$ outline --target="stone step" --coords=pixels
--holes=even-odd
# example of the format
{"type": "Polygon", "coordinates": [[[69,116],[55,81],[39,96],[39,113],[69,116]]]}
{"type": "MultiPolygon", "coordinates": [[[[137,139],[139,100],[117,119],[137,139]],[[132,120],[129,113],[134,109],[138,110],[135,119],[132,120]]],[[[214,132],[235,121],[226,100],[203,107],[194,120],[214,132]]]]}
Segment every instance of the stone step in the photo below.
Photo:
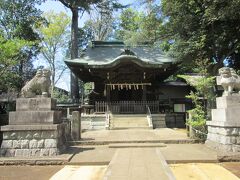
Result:
{"type": "Polygon", "coordinates": [[[132,124],[139,123],[147,123],[149,121],[145,120],[143,121],[113,121],[111,122],[118,123],[134,123],[132,124]]]}
{"type": "Polygon", "coordinates": [[[115,118],[116,117],[145,117],[148,115],[144,114],[121,114],[115,115],[114,113],[113,117],[115,118]]]}
{"type": "Polygon", "coordinates": [[[113,121],[114,124],[148,124],[148,122],[147,121],[133,122],[129,121],[125,121],[121,122],[122,121],[118,122],[119,121],[115,122],[117,121],[113,121]]]}
{"type": "Polygon", "coordinates": [[[112,143],[114,144],[109,144],[108,147],[111,148],[146,148],[161,147],[166,147],[167,145],[163,143],[112,143]]]}
{"type": "Polygon", "coordinates": [[[120,124],[113,124],[114,127],[126,127],[124,126],[129,127],[149,127],[148,124],[130,124],[122,123],[120,124]]]}
{"type": "Polygon", "coordinates": [[[118,123],[125,122],[130,122],[128,123],[133,122],[135,123],[140,122],[147,122],[147,119],[141,120],[130,120],[132,119],[123,120],[125,119],[121,120],[123,119],[119,120],[114,120],[114,119],[110,121],[118,123]]]}
{"type": "Polygon", "coordinates": [[[121,125],[114,125],[111,127],[116,128],[147,128],[150,126],[146,125],[140,125],[142,124],[138,125],[134,125],[130,124],[131,125],[123,124],[121,125]]]}
{"type": "MultiPolygon", "coordinates": [[[[188,139],[170,140],[165,139],[167,140],[162,139],[164,140],[104,140],[106,141],[102,140],[97,141],[95,140],[89,140],[73,141],[69,141],[67,142],[71,145],[104,145],[120,143],[139,143],[156,143],[173,144],[193,144],[200,143],[200,141],[195,139],[188,139]]],[[[117,127],[116,132],[118,129],[117,127]]]]}
{"type": "Polygon", "coordinates": [[[146,116],[140,116],[142,117],[138,116],[124,116],[120,117],[122,116],[115,117],[117,116],[113,116],[112,119],[145,119],[148,117],[146,116]]]}
{"type": "Polygon", "coordinates": [[[150,127],[146,126],[120,126],[116,127],[112,127],[111,129],[117,130],[126,129],[152,129],[150,127]]]}
{"type": "Polygon", "coordinates": [[[89,121],[85,121],[87,122],[81,122],[81,124],[105,124],[105,121],[91,121],[93,122],[89,121]]]}

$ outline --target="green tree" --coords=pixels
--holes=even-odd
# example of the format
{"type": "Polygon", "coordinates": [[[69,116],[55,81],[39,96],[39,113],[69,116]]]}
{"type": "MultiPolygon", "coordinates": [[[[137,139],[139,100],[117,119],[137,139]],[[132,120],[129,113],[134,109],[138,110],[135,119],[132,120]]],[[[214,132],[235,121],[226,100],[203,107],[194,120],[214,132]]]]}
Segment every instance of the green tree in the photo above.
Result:
{"type": "MultiPolygon", "coordinates": [[[[79,45],[78,40],[79,40],[78,36],[79,32],[78,23],[79,14],[77,13],[84,13],[85,11],[90,12],[91,6],[96,5],[104,1],[108,1],[111,2],[113,8],[117,8],[121,7],[121,4],[118,3],[117,0],[112,1],[108,0],[63,0],[59,0],[63,5],[71,10],[72,14],[71,33],[71,52],[70,50],[71,59],[74,59],[79,57],[79,45]]],[[[74,101],[79,101],[80,96],[79,95],[79,89],[78,80],[72,72],[71,74],[71,97],[73,100],[74,101]]]]}
{"type": "Polygon", "coordinates": [[[213,88],[215,84],[215,77],[209,75],[206,67],[210,66],[209,65],[207,60],[204,61],[201,61],[197,62],[197,66],[199,74],[198,76],[182,75],[177,76],[184,79],[185,79],[189,85],[193,86],[195,89],[195,91],[191,91],[189,95],[185,96],[190,99],[191,99],[194,106],[194,108],[188,111],[189,115],[190,115],[188,121],[187,119],[187,124],[192,126],[195,130],[198,130],[202,132],[196,136],[198,137],[205,140],[206,138],[207,129],[206,125],[206,121],[211,119],[211,109],[214,108],[215,100],[216,97],[213,88]]]}
{"type": "Polygon", "coordinates": [[[112,5],[114,5],[109,1],[103,1],[97,5],[97,7],[90,11],[90,21],[89,19],[86,23],[85,21],[85,29],[89,29],[91,32],[94,40],[97,40],[102,41],[106,40],[111,36],[113,29],[113,24],[114,20],[113,13],[114,9],[112,5]]]}
{"type": "Polygon", "coordinates": [[[143,20],[143,14],[131,8],[128,8],[122,12],[119,19],[119,27],[116,33],[117,35],[117,39],[125,41],[128,44],[133,44],[137,41],[138,42],[142,40],[141,36],[138,34],[141,34],[140,28],[142,20],[143,20]]]}
{"type": "Polygon", "coordinates": [[[131,8],[124,10],[120,16],[119,21],[119,28],[117,32],[117,38],[121,40],[124,40],[126,44],[131,45],[141,44],[147,42],[151,44],[155,44],[161,40],[160,35],[162,30],[163,22],[163,18],[161,14],[158,9],[159,9],[159,6],[155,5],[150,6],[149,4],[147,12],[140,12],[131,8]]]}
{"type": "Polygon", "coordinates": [[[31,42],[29,45],[21,49],[20,54],[18,54],[15,65],[12,69],[12,72],[17,76],[14,78],[17,78],[14,85],[19,89],[21,88],[24,82],[31,78],[35,71],[33,68],[32,62],[38,53],[40,49],[38,45],[40,39],[37,33],[33,31],[33,27],[43,20],[41,16],[41,11],[34,6],[42,2],[39,0],[0,0],[0,32],[2,37],[7,40],[14,40],[16,39],[21,40],[25,40],[31,42]]]}
{"type": "Polygon", "coordinates": [[[163,17],[161,13],[159,13],[158,8],[159,10],[159,6],[155,5],[151,5],[153,6],[148,6],[149,8],[148,13],[143,17],[142,28],[143,33],[148,40],[149,41],[153,44],[157,42],[161,41],[161,35],[163,27],[163,17]]]}
{"type": "Polygon", "coordinates": [[[71,20],[70,19],[64,12],[56,13],[52,12],[45,13],[44,16],[47,22],[38,28],[37,30],[42,38],[41,47],[42,45],[41,53],[48,64],[50,68],[51,72],[52,90],[52,95],[55,86],[58,81],[61,77],[61,76],[66,69],[66,67],[62,61],[58,59],[57,58],[58,54],[62,51],[66,50],[68,42],[70,24],[71,20]]]}
{"type": "MultiPolygon", "coordinates": [[[[70,53],[71,59],[74,59],[79,57],[78,44],[78,24],[79,12],[82,13],[85,11],[90,9],[90,5],[98,3],[101,0],[95,0],[89,1],[85,0],[81,1],[77,0],[59,0],[64,6],[70,9],[72,13],[71,30],[71,44],[70,53]]],[[[73,101],[78,102],[80,98],[78,80],[72,72],[71,74],[71,78],[70,82],[71,88],[71,97],[73,101]]]]}
{"type": "Polygon", "coordinates": [[[18,38],[11,39],[9,40],[0,35],[0,78],[1,76],[0,83],[0,90],[5,92],[8,91],[15,90],[19,87],[17,82],[19,78],[19,74],[15,71],[14,70],[17,65],[18,65],[19,61],[19,58],[23,55],[21,54],[23,50],[23,49],[29,47],[27,46],[31,46],[31,43],[29,41],[17,39],[18,38]]]}
{"type": "Polygon", "coordinates": [[[220,65],[224,59],[231,54],[240,50],[240,20],[239,18],[240,14],[239,10],[240,6],[240,1],[238,0],[225,1],[191,0],[186,1],[178,0],[162,0],[162,10],[167,19],[164,27],[166,28],[164,36],[168,40],[172,40],[172,44],[170,49],[172,55],[179,58],[180,60],[187,61],[195,60],[200,61],[207,59],[210,63],[214,57],[220,65]]]}
{"type": "MultiPolygon", "coordinates": [[[[35,70],[32,63],[38,53],[40,49],[38,45],[40,39],[37,33],[33,31],[33,26],[44,20],[41,16],[41,11],[34,6],[42,2],[39,0],[0,0],[0,33],[2,38],[6,41],[18,41],[22,40],[30,42],[29,44],[20,50],[15,59],[14,67],[11,68],[11,77],[8,73],[7,79],[12,82],[12,86],[13,86],[19,90],[23,85],[23,83],[31,78],[35,72],[35,70]]],[[[10,73],[10,71],[7,72],[10,73]]]]}

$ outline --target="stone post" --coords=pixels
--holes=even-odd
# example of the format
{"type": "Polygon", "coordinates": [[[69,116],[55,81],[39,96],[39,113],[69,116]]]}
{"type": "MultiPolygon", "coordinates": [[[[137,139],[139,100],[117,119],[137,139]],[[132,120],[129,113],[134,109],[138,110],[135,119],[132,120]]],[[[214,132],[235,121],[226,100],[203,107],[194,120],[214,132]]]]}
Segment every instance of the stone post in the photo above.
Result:
{"type": "Polygon", "coordinates": [[[71,124],[72,128],[71,126],[72,131],[71,134],[73,140],[75,141],[79,141],[81,138],[81,123],[80,112],[78,111],[73,111],[72,114],[72,126],[71,124]]]}

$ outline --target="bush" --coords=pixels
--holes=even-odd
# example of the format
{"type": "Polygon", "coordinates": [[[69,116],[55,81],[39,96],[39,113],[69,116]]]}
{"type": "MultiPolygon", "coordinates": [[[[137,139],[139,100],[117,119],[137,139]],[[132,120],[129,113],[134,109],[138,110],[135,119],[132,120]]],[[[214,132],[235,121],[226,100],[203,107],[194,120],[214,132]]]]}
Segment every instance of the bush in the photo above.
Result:
{"type": "Polygon", "coordinates": [[[188,120],[187,118],[187,125],[191,127],[194,132],[195,132],[194,135],[191,135],[195,138],[197,138],[202,140],[206,140],[207,134],[206,117],[205,112],[203,110],[202,106],[198,105],[193,109],[189,111],[188,112],[190,116],[188,120]]]}
{"type": "Polygon", "coordinates": [[[55,89],[53,92],[52,97],[56,99],[57,101],[57,103],[67,103],[71,102],[71,101],[70,97],[62,92],[55,89]]]}

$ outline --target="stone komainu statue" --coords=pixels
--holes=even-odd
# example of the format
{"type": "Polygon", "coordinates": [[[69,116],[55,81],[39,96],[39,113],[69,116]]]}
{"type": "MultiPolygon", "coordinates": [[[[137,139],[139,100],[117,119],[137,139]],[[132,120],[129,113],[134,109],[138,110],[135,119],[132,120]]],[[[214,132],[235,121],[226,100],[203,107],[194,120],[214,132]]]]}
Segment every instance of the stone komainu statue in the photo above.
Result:
{"type": "Polygon", "coordinates": [[[220,82],[218,83],[223,86],[224,90],[223,96],[226,96],[232,94],[234,92],[239,92],[240,90],[240,78],[237,74],[235,70],[233,68],[225,67],[224,67],[219,69],[220,78],[220,82]]]}
{"type": "Polygon", "coordinates": [[[50,95],[50,88],[51,84],[50,75],[51,75],[50,70],[46,69],[42,69],[44,70],[38,70],[35,76],[29,81],[26,84],[21,90],[21,97],[30,98],[36,97],[36,95],[41,95],[45,97],[51,96],[50,95]]]}

